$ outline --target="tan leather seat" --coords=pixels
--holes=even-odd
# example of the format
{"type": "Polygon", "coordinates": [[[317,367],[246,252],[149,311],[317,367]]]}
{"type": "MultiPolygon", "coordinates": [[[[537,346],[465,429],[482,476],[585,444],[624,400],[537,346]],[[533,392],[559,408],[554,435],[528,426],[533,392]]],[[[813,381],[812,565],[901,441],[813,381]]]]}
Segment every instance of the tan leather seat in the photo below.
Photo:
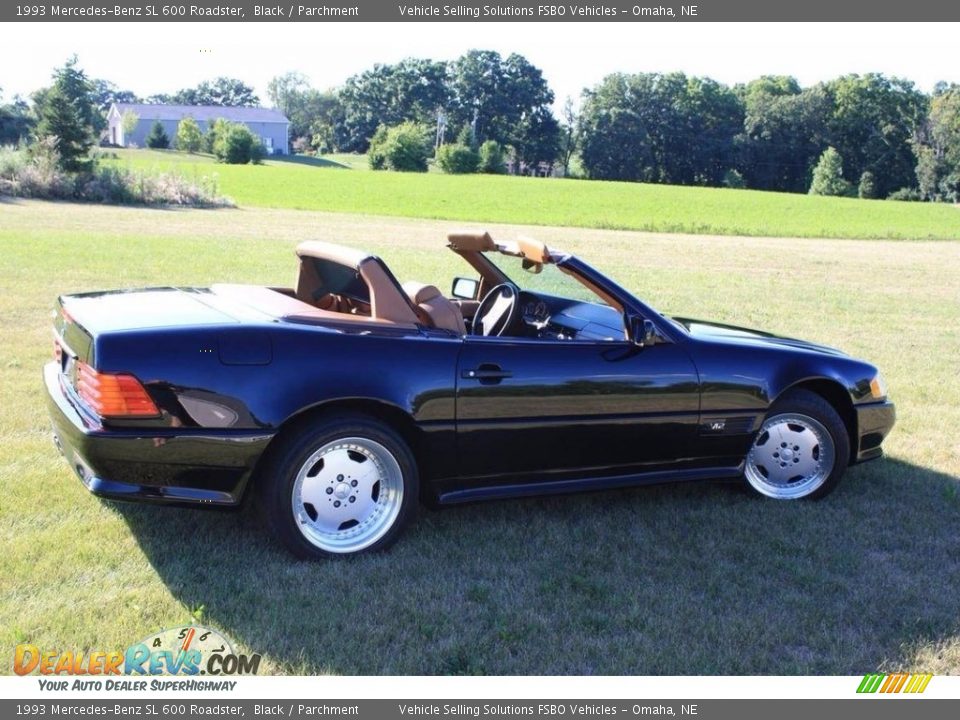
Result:
{"type": "Polygon", "coordinates": [[[425,323],[437,328],[449,330],[462,335],[467,334],[463,316],[454,303],[444,297],[437,287],[416,282],[405,282],[402,287],[425,323]]]}

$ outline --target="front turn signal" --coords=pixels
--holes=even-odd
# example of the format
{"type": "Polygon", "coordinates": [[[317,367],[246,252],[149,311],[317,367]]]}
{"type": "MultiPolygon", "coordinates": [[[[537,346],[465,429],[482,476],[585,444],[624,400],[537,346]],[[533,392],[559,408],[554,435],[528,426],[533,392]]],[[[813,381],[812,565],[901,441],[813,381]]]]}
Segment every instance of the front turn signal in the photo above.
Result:
{"type": "Polygon", "coordinates": [[[888,387],[881,374],[879,372],[870,382],[870,389],[872,398],[879,400],[886,399],[888,392],[888,387]]]}

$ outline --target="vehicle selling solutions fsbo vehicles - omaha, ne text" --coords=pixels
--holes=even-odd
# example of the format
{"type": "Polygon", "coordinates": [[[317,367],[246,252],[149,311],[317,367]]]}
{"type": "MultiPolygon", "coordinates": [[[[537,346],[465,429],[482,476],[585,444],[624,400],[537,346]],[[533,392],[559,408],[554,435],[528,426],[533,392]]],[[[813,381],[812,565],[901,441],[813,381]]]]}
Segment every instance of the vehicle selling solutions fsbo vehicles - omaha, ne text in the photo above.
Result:
{"type": "Polygon", "coordinates": [[[248,495],[261,504],[278,537],[297,555],[310,557],[353,553],[387,547],[411,519],[418,503],[443,504],[669,481],[743,478],[759,494],[782,500],[823,496],[835,486],[849,464],[876,458],[896,416],[877,368],[830,348],[751,330],[662,315],[583,261],[528,238],[496,243],[487,233],[450,234],[448,248],[465,261],[473,276],[454,278],[450,299],[431,284],[398,282],[379,257],[318,241],[299,245],[296,288],[220,284],[205,288],[160,288],[65,295],[55,303],[54,360],[43,370],[56,443],[88,489],[101,497],[186,505],[235,506],[248,495]]]}

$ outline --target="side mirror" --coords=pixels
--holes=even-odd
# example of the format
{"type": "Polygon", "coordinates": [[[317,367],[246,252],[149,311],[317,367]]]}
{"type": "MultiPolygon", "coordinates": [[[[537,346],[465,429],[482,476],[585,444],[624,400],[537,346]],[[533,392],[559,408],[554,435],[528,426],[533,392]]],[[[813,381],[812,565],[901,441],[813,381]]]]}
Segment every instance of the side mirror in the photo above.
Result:
{"type": "Polygon", "coordinates": [[[463,277],[456,277],[453,281],[451,293],[453,297],[469,300],[476,300],[479,288],[479,281],[475,279],[463,277]]]}
{"type": "Polygon", "coordinates": [[[660,337],[657,332],[655,324],[651,320],[642,318],[638,316],[631,316],[629,319],[629,326],[630,338],[634,344],[640,347],[646,347],[654,345],[659,341],[660,337]]]}
{"type": "Polygon", "coordinates": [[[543,264],[524,258],[522,261],[522,269],[533,274],[539,274],[543,268],[543,264]]]}

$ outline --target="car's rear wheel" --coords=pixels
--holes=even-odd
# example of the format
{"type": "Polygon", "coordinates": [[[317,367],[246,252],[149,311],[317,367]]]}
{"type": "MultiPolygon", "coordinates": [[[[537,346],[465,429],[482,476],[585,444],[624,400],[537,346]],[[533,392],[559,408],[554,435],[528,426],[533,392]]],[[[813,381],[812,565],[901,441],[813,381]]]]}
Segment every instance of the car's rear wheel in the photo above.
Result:
{"type": "Polygon", "coordinates": [[[753,489],[764,496],[784,500],[823,497],[836,487],[849,462],[850,444],[846,428],[837,411],[822,397],[809,391],[799,389],[789,391],[773,405],[764,420],[745,461],[744,476],[753,489]]]}
{"type": "Polygon", "coordinates": [[[405,441],[389,426],[364,416],[348,416],[329,419],[280,439],[281,445],[274,451],[260,480],[264,505],[268,519],[276,534],[289,549],[300,557],[312,558],[347,555],[384,549],[394,542],[415,513],[418,495],[418,477],[414,459],[405,441]]]}

